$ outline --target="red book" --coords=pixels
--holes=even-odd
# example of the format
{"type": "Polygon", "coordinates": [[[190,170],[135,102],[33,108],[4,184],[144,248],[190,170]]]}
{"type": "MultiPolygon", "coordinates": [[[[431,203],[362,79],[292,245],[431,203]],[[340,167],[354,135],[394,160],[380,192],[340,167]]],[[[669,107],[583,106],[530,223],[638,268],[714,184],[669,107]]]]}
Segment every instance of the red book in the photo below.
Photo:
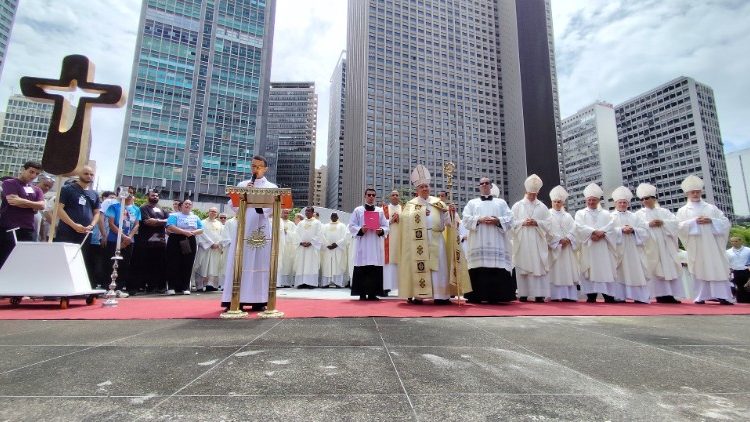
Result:
{"type": "Polygon", "coordinates": [[[364,227],[370,230],[376,230],[380,228],[379,213],[376,211],[364,211],[364,227]]]}

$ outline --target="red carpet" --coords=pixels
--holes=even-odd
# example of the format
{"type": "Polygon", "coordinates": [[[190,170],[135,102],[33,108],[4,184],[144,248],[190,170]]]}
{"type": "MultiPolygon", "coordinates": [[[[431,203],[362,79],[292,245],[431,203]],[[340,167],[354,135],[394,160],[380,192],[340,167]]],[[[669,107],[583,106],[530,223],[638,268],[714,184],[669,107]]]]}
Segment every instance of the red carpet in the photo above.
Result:
{"type": "MultiPolygon", "coordinates": [[[[578,303],[564,303],[550,302],[542,304],[516,302],[498,305],[474,305],[470,304],[438,306],[429,304],[421,305],[411,305],[402,300],[390,299],[373,302],[361,302],[357,300],[321,299],[283,299],[278,300],[278,308],[287,318],[384,317],[408,318],[413,317],[466,317],[489,316],[639,316],[662,315],[750,315],[750,304],[737,304],[733,306],[724,306],[713,303],[698,305],[691,303],[672,305],[653,303],[649,305],[632,304],[578,303]]],[[[82,299],[71,299],[69,309],[60,309],[56,301],[27,300],[15,307],[10,304],[8,299],[0,299],[0,320],[51,320],[74,319],[88,320],[173,319],[216,319],[223,310],[219,305],[220,296],[203,297],[135,297],[120,300],[119,306],[112,308],[103,308],[99,299],[93,306],[87,306],[82,299]]]]}

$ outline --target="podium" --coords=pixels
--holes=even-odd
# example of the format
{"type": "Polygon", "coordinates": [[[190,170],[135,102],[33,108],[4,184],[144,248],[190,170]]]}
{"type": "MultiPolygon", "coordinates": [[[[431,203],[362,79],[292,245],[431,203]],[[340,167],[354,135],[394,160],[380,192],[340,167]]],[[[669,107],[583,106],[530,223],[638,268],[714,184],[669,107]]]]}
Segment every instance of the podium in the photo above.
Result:
{"type": "Polygon", "coordinates": [[[243,260],[245,243],[266,242],[266,239],[245,238],[246,214],[248,208],[272,208],[271,247],[271,257],[268,292],[268,300],[266,310],[257,314],[259,318],[281,318],[285,315],[276,309],[276,290],[279,250],[280,215],[283,201],[285,207],[291,208],[291,188],[261,188],[227,187],[226,192],[232,199],[232,203],[238,205],[237,220],[238,227],[235,239],[235,244],[231,303],[229,310],[219,315],[224,319],[232,319],[243,318],[247,316],[247,312],[240,310],[240,296],[243,268],[243,260]]]}
{"type": "Polygon", "coordinates": [[[13,305],[19,304],[23,296],[37,297],[60,297],[60,306],[63,310],[68,307],[70,297],[85,297],[88,305],[93,304],[96,296],[105,292],[104,290],[95,290],[91,288],[82,253],[78,244],[56,242],[52,243],[42,242],[18,242],[0,271],[0,296],[10,297],[13,305]]]}

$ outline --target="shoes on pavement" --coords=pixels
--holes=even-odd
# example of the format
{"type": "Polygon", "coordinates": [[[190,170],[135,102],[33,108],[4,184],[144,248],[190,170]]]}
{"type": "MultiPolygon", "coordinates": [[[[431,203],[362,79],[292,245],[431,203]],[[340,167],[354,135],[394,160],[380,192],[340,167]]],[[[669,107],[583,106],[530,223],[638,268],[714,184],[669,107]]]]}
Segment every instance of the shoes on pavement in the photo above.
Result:
{"type": "Polygon", "coordinates": [[[165,295],[171,296],[176,294],[176,293],[174,289],[168,289],[167,291],[166,289],[165,295]]]}

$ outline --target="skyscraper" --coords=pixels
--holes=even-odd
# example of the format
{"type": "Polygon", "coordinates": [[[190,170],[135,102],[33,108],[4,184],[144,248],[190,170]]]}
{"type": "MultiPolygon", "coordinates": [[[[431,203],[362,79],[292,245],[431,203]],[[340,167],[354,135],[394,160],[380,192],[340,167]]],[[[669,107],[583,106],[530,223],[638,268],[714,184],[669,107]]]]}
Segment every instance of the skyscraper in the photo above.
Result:
{"type": "Polygon", "coordinates": [[[314,186],[314,193],[312,203],[313,206],[320,207],[325,207],[326,186],[327,182],[327,167],[328,166],[324,165],[319,168],[315,169],[314,186]]]}
{"type": "Polygon", "coordinates": [[[342,51],[330,81],[329,116],[327,154],[327,169],[326,208],[341,209],[343,197],[342,191],[343,179],[344,142],[345,142],[344,128],[346,84],[346,52],[342,51]]]}
{"type": "Polygon", "coordinates": [[[597,102],[580,110],[573,115],[562,120],[562,141],[561,156],[565,166],[561,166],[564,174],[565,186],[570,195],[567,201],[567,208],[573,212],[585,207],[585,199],[582,194],[585,187],[591,183],[596,183],[601,186],[606,196],[623,183],[619,151],[616,120],[613,105],[605,102],[597,102]]]}
{"type": "Polygon", "coordinates": [[[292,189],[293,203],[298,207],[310,205],[313,198],[314,184],[317,113],[317,96],[314,82],[272,82],[270,91],[266,154],[270,167],[268,177],[280,187],[292,189]]]}
{"type": "Polygon", "coordinates": [[[18,0],[4,0],[0,2],[0,74],[2,74],[8,47],[10,36],[14,21],[18,5],[18,0]]]}
{"type": "Polygon", "coordinates": [[[425,164],[432,173],[434,189],[446,189],[443,164],[451,160],[458,167],[454,178],[454,199],[461,204],[477,194],[479,177],[488,176],[499,185],[504,196],[513,202],[523,196],[523,181],[529,173],[538,173],[545,181],[545,192],[559,182],[558,147],[560,129],[558,112],[549,0],[433,0],[349,0],[348,18],[343,196],[343,209],[351,209],[359,203],[364,187],[373,186],[381,196],[392,189],[409,189],[409,174],[416,164],[425,164]]]}
{"type": "Polygon", "coordinates": [[[706,199],[713,203],[731,219],[734,215],[726,165],[713,92],[711,88],[688,77],[682,76],[637,96],[615,107],[623,180],[628,187],[635,188],[639,183],[648,182],[657,187],[660,205],[674,211],[685,203],[685,196],[679,186],[686,176],[694,173],[705,181],[704,191],[706,199]]]}
{"type": "Polygon", "coordinates": [[[190,195],[201,202],[225,202],[225,187],[250,177],[250,164],[253,155],[265,149],[267,107],[276,0],[243,0],[220,2],[205,0],[146,0],[141,15],[126,122],[116,180],[121,184],[143,187],[159,187],[175,198],[190,195]]]}

